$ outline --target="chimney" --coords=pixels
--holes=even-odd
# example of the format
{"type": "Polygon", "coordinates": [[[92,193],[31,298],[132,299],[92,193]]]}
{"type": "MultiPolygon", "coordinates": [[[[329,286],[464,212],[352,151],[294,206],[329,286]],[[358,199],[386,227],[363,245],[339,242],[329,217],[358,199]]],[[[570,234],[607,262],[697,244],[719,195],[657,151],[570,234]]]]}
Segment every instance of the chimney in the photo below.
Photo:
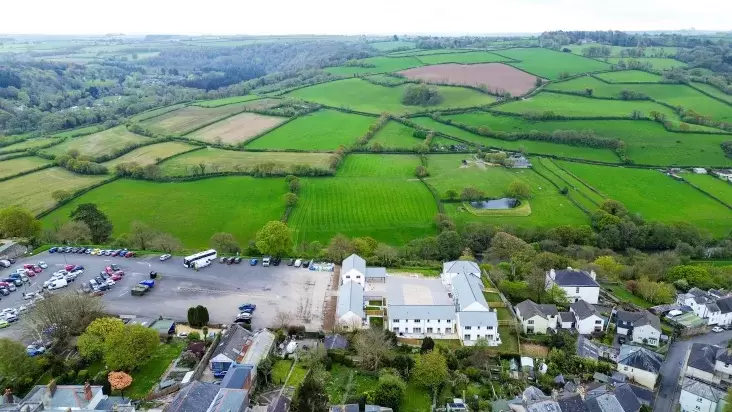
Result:
{"type": "Polygon", "coordinates": [[[57,386],[56,381],[57,380],[53,379],[48,383],[47,387],[48,391],[49,392],[51,397],[53,397],[56,391],[57,386]]]}
{"type": "Polygon", "coordinates": [[[586,389],[584,385],[585,384],[580,384],[577,389],[577,391],[579,394],[582,400],[585,400],[586,394],[586,389]]]}
{"type": "Polygon", "coordinates": [[[552,267],[549,272],[549,276],[551,280],[555,280],[556,278],[556,273],[554,269],[552,267]]]}
{"type": "Polygon", "coordinates": [[[596,280],[596,272],[593,270],[591,270],[590,273],[590,277],[594,280],[596,280]]]}
{"type": "Polygon", "coordinates": [[[4,403],[9,404],[15,403],[14,402],[14,397],[10,388],[6,388],[3,395],[4,403]]]}
{"type": "Polygon", "coordinates": [[[559,393],[557,389],[552,389],[551,396],[554,401],[556,401],[558,398],[559,393]]]}
{"type": "Polygon", "coordinates": [[[84,390],[84,397],[87,401],[91,401],[92,397],[93,399],[92,389],[90,384],[87,380],[84,385],[83,392],[84,390]]]}

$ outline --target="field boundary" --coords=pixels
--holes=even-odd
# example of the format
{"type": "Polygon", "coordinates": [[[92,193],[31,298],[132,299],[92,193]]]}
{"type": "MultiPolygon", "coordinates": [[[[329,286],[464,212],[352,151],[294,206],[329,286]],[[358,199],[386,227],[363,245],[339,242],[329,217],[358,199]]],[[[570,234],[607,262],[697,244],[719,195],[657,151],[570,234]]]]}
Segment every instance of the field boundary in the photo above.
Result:
{"type": "MultiPolygon", "coordinates": [[[[44,165],[28,170],[13,175],[2,177],[0,177],[0,182],[9,180],[36,172],[58,166],[53,163],[48,164],[44,165]]],[[[29,156],[22,156],[17,158],[26,157],[31,157],[29,156]]],[[[10,159],[3,159],[6,160],[12,160],[10,159]]]]}
{"type": "MultiPolygon", "coordinates": [[[[0,155],[19,153],[23,153],[26,152],[30,154],[31,151],[35,152],[49,148],[55,146],[64,142],[68,138],[64,137],[50,137],[53,139],[59,141],[55,141],[48,143],[50,144],[42,145],[37,147],[22,149],[14,149],[7,151],[0,150],[0,155]]],[[[31,139],[27,139],[17,142],[19,143],[24,142],[31,139]]]]}
{"type": "MultiPolygon", "coordinates": [[[[189,135],[204,128],[238,115],[249,112],[249,113],[253,113],[262,115],[263,114],[245,108],[244,110],[232,113],[223,117],[211,121],[201,125],[193,129],[189,130],[183,133],[179,135],[184,137],[189,135]]],[[[238,102],[241,103],[249,103],[250,101],[245,102],[238,102]]],[[[217,106],[218,107],[223,107],[227,105],[217,106]]],[[[282,105],[273,107],[274,108],[280,107],[282,105]]],[[[206,109],[205,107],[201,106],[195,106],[200,107],[206,109]]],[[[277,117],[277,116],[268,115],[268,116],[277,117]]],[[[286,116],[280,116],[286,118],[286,116]]],[[[172,134],[168,136],[173,136],[172,134]]]]}
{"type": "Polygon", "coordinates": [[[197,100],[189,104],[189,106],[195,106],[205,108],[216,108],[223,107],[235,104],[252,102],[268,98],[276,99],[280,99],[280,97],[263,97],[257,94],[249,94],[247,95],[240,95],[224,97],[216,99],[197,100]],[[227,103],[215,106],[203,106],[199,104],[208,101],[218,100],[227,98],[242,97],[250,95],[258,97],[250,100],[243,100],[245,101],[227,103]]]}
{"type": "Polygon", "coordinates": [[[67,199],[58,202],[50,208],[37,214],[35,218],[40,219],[45,216],[67,204],[86,193],[92,190],[114,181],[121,178],[115,175],[107,179],[87,187],[80,189],[76,191],[67,199]]]}
{"type": "MultiPolygon", "coordinates": [[[[539,161],[546,170],[550,173],[555,176],[570,187],[572,188],[583,197],[587,199],[591,203],[599,207],[599,204],[584,193],[578,188],[574,185],[552,170],[546,167],[540,156],[539,161]]],[[[558,165],[551,160],[553,159],[548,159],[552,164],[558,167],[558,165]]],[[[580,183],[585,184],[581,180],[580,183]]],[[[594,191],[594,189],[590,188],[591,189],[594,191]]]]}
{"type": "MultiPolygon", "coordinates": [[[[298,115],[288,118],[281,123],[259,133],[247,140],[239,144],[238,147],[243,148],[252,142],[287,124],[299,118],[302,115],[298,115]]],[[[307,114],[314,113],[315,112],[311,112],[307,114]]]]}
{"type": "Polygon", "coordinates": [[[609,196],[601,192],[597,189],[590,185],[585,181],[577,176],[573,173],[557,163],[552,161],[553,164],[558,168],[581,183],[585,186],[590,190],[602,197],[606,199],[607,199],[611,198],[609,196]]]}
{"type": "Polygon", "coordinates": [[[128,120],[130,121],[139,122],[149,120],[177,110],[186,107],[193,102],[185,101],[183,102],[175,103],[145,110],[132,116],[128,120]],[[163,111],[162,112],[149,117],[146,117],[143,119],[132,120],[132,117],[140,116],[148,112],[158,110],[166,108],[171,108],[171,110],[163,111]],[[182,105],[179,107],[174,107],[174,106],[182,105]]]}
{"type": "Polygon", "coordinates": [[[420,178],[419,177],[420,183],[421,181],[431,194],[436,204],[439,213],[444,214],[446,214],[446,211],[442,202],[435,188],[425,181],[424,178],[420,178]]]}
{"type": "MultiPolygon", "coordinates": [[[[707,92],[707,91],[703,90],[692,84],[692,82],[688,82],[690,83],[685,83],[685,85],[705,95],[731,107],[732,107],[732,102],[726,100],[707,92]]],[[[720,90],[720,92],[724,93],[724,91],[720,90]]]]}
{"type": "MultiPolygon", "coordinates": [[[[573,198],[567,194],[568,195],[563,195],[569,200],[589,217],[593,214],[585,207],[573,198]]],[[[557,184],[557,183],[550,179],[540,172],[534,168],[531,168],[531,170],[541,177],[545,180],[552,184],[561,194],[561,189],[557,184]]]]}
{"type": "Polygon", "coordinates": [[[688,184],[692,187],[711,198],[718,202],[729,209],[732,210],[732,205],[730,205],[725,202],[719,198],[698,186],[691,182],[685,179],[684,178],[684,182],[688,184]]]}

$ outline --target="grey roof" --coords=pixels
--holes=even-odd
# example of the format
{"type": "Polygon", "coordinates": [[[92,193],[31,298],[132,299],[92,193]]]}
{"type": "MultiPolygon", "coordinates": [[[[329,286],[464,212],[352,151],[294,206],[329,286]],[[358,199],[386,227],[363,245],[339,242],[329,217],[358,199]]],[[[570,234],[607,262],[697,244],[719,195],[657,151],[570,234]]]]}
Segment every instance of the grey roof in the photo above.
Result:
{"type": "Polygon", "coordinates": [[[483,285],[480,279],[470,275],[462,274],[458,274],[452,279],[453,298],[459,306],[460,311],[477,302],[486,309],[489,307],[483,295],[483,285]]]}
{"type": "Polygon", "coordinates": [[[471,274],[476,275],[480,277],[481,271],[477,263],[472,261],[456,260],[458,261],[443,262],[443,273],[471,274]]]}
{"type": "Polygon", "coordinates": [[[562,286],[600,286],[591,276],[588,272],[582,270],[570,269],[564,269],[562,270],[555,270],[555,277],[554,281],[557,285],[562,286]]]}
{"type": "Polygon", "coordinates": [[[228,369],[226,374],[220,384],[221,388],[242,389],[244,385],[254,369],[254,365],[247,364],[247,365],[234,364],[228,369]]]}
{"type": "Polygon", "coordinates": [[[576,320],[575,319],[574,315],[570,312],[559,312],[559,317],[562,323],[563,322],[573,322],[576,320]]]}
{"type": "Polygon", "coordinates": [[[267,408],[267,412],[287,412],[290,408],[291,399],[284,395],[279,395],[270,402],[267,408]]]}
{"type": "Polygon", "coordinates": [[[556,401],[550,399],[526,405],[526,412],[562,412],[559,405],[556,401]]]}
{"type": "Polygon", "coordinates": [[[529,402],[535,402],[543,400],[547,400],[552,397],[546,395],[538,388],[534,386],[529,386],[523,391],[522,396],[523,400],[529,402]]]}
{"type": "Polygon", "coordinates": [[[632,384],[628,384],[628,385],[635,395],[636,397],[642,404],[651,405],[653,404],[655,397],[655,392],[637,385],[632,384]]]}
{"type": "Polygon", "coordinates": [[[349,280],[340,285],[337,309],[337,316],[339,317],[344,315],[349,312],[352,312],[361,318],[365,318],[365,314],[363,308],[363,289],[360,284],[349,280]]]}
{"type": "Polygon", "coordinates": [[[700,343],[693,343],[690,349],[687,365],[693,368],[706,372],[712,373],[714,372],[715,360],[717,352],[720,348],[719,346],[700,343]]]}
{"type": "Polygon", "coordinates": [[[581,299],[570,305],[570,307],[575,315],[576,319],[582,320],[586,319],[593,315],[600,316],[594,306],[581,299]]]}
{"type": "Polygon", "coordinates": [[[101,399],[94,409],[96,410],[103,411],[113,411],[116,404],[117,406],[124,405],[130,405],[130,398],[124,398],[120,396],[107,396],[106,399],[101,399]]]}
{"type": "Polygon", "coordinates": [[[471,327],[479,326],[483,327],[488,326],[493,326],[496,331],[498,327],[496,312],[478,311],[475,312],[459,312],[457,313],[459,324],[462,326],[473,326],[471,327]]]}
{"type": "Polygon", "coordinates": [[[726,364],[732,364],[732,354],[730,349],[722,348],[721,348],[717,350],[715,359],[722,362],[726,364]]]}
{"type": "Polygon", "coordinates": [[[439,319],[444,320],[448,319],[452,320],[455,319],[455,307],[452,305],[390,305],[388,309],[390,319],[439,319]]]}
{"type": "Polygon", "coordinates": [[[572,395],[564,397],[558,399],[557,402],[560,406],[561,412],[587,412],[589,411],[582,398],[579,394],[572,394],[572,395]]]}
{"type": "Polygon", "coordinates": [[[387,275],[386,268],[382,267],[367,267],[365,273],[365,277],[368,278],[385,278],[387,275]]]}
{"type": "Polygon", "coordinates": [[[348,346],[348,340],[344,336],[337,334],[329,335],[325,336],[324,341],[324,345],[326,349],[346,349],[348,346]]]}
{"type": "Polygon", "coordinates": [[[590,412],[625,412],[622,406],[617,398],[613,394],[608,393],[586,400],[586,406],[590,412]]]}
{"type": "Polygon", "coordinates": [[[698,296],[694,298],[694,301],[698,304],[703,304],[709,302],[710,300],[708,297],[704,296],[698,296]]]}
{"type": "Polygon", "coordinates": [[[267,357],[273,347],[276,337],[273,333],[266,329],[263,329],[256,332],[246,344],[242,350],[242,357],[240,363],[258,365],[261,360],[267,357]]]}
{"type": "Polygon", "coordinates": [[[628,377],[618,371],[613,371],[611,375],[611,379],[613,383],[624,383],[628,381],[628,377]]]}
{"type": "Polygon", "coordinates": [[[596,344],[590,340],[579,334],[577,341],[577,355],[581,357],[595,359],[597,360],[599,357],[599,350],[596,344]]]}
{"type": "Polygon", "coordinates": [[[183,386],[174,399],[168,406],[165,412],[201,412],[206,411],[214,398],[220,390],[220,386],[210,383],[203,383],[198,381],[194,381],[184,386],[183,386]]]}
{"type": "Polygon", "coordinates": [[[236,361],[240,355],[243,347],[249,338],[253,336],[252,332],[245,329],[238,324],[232,324],[226,331],[222,337],[219,344],[212,354],[211,360],[222,354],[232,361],[236,361]]]}
{"type": "Polygon", "coordinates": [[[690,294],[694,296],[702,296],[706,294],[706,292],[696,287],[692,287],[688,292],[690,294]]]}
{"type": "Polygon", "coordinates": [[[617,399],[623,408],[624,412],[637,412],[641,407],[641,402],[637,398],[635,394],[628,384],[621,384],[616,387],[614,391],[616,399],[617,399]]]}
{"type": "Polygon", "coordinates": [[[618,321],[630,322],[634,327],[638,327],[642,326],[649,325],[653,327],[660,332],[661,330],[661,326],[660,319],[656,316],[647,311],[635,312],[620,310],[618,312],[618,321]]]}
{"type": "Polygon", "coordinates": [[[716,303],[720,310],[722,314],[731,313],[732,311],[732,297],[728,297],[717,300],[716,303]]]}
{"type": "Polygon", "coordinates": [[[630,345],[622,345],[620,351],[618,359],[618,364],[624,365],[658,374],[663,362],[663,357],[659,354],[643,347],[630,345]]]}
{"type": "MultiPolygon", "coordinates": [[[[57,385],[55,391],[51,396],[47,385],[35,385],[24,399],[24,402],[33,402],[42,403],[45,409],[65,409],[69,408],[86,409],[89,403],[84,396],[84,385],[57,385]]],[[[102,390],[102,386],[91,386],[92,394],[95,395],[102,390]]]]}
{"type": "Polygon", "coordinates": [[[221,388],[216,395],[208,408],[206,412],[231,412],[244,411],[248,405],[249,395],[248,390],[238,389],[221,388]]]}
{"type": "Polygon", "coordinates": [[[682,383],[682,390],[716,403],[721,399],[726,399],[727,393],[709,385],[706,383],[685,377],[682,383]]]}
{"type": "Polygon", "coordinates": [[[526,300],[516,305],[516,307],[520,313],[523,318],[527,319],[537,315],[545,319],[551,316],[558,316],[558,311],[556,305],[548,304],[537,304],[530,300],[526,300]]]}
{"type": "Polygon", "coordinates": [[[365,260],[356,254],[352,254],[343,261],[341,267],[341,273],[344,273],[352,269],[357,269],[360,273],[365,274],[366,268],[366,264],[365,260]]]}

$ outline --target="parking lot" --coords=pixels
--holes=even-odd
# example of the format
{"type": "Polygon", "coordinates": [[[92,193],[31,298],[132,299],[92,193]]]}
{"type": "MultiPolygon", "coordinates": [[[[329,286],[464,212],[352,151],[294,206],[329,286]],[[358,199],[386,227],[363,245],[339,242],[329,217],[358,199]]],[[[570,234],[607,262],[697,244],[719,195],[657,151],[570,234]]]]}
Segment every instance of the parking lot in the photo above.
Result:
{"type": "MultiPolygon", "coordinates": [[[[161,316],[185,321],[189,306],[203,305],[208,308],[211,323],[231,323],[238,312],[238,306],[244,303],[252,303],[258,305],[251,324],[254,329],[270,326],[278,310],[292,314],[292,323],[305,325],[308,330],[321,330],[323,321],[323,305],[327,290],[332,277],[332,272],[320,272],[286,266],[285,261],[279,266],[261,267],[261,260],[258,266],[250,266],[246,260],[239,264],[228,265],[215,262],[197,272],[182,265],[182,258],[175,256],[162,263],[157,256],[129,258],[75,254],[64,254],[44,252],[36,256],[20,259],[10,268],[0,271],[0,276],[4,277],[28,263],[35,264],[43,260],[49,267],[31,279],[29,283],[7,296],[2,297],[0,308],[18,307],[24,303],[22,293],[40,290],[43,282],[49,279],[53,273],[68,264],[84,266],[85,272],[66,288],[58,290],[53,293],[68,293],[80,289],[82,283],[86,282],[112,263],[118,264],[126,276],[102,296],[107,312],[118,315],[161,316]],[[131,296],[130,289],[140,281],[148,279],[151,271],[159,272],[155,287],[142,296],[131,296]]],[[[0,337],[20,338],[22,325],[22,320],[0,331],[0,337]]]]}

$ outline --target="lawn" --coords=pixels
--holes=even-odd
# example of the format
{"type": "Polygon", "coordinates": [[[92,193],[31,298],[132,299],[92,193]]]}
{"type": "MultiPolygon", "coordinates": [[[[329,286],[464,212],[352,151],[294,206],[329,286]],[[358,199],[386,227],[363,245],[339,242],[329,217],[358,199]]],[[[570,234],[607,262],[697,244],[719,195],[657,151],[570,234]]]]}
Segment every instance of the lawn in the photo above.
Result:
{"type": "MultiPolygon", "coordinates": [[[[272,371],[272,383],[276,385],[284,385],[292,364],[294,360],[287,360],[279,359],[274,363],[272,371]]],[[[287,386],[291,386],[297,388],[301,384],[305,377],[307,370],[299,363],[293,370],[289,380],[287,382],[287,386]]]]}
{"type": "Polygon", "coordinates": [[[298,118],[250,142],[245,146],[249,149],[280,149],[321,150],[336,150],[341,145],[349,146],[355,143],[358,138],[366,132],[371,124],[375,122],[376,118],[365,116],[345,113],[333,110],[319,110],[313,113],[298,118]]]}
{"type": "Polygon", "coordinates": [[[218,99],[212,100],[208,100],[196,102],[195,105],[204,107],[211,108],[237,103],[245,102],[258,99],[260,98],[260,96],[254,95],[246,95],[244,96],[235,96],[218,99]]]}
{"type": "Polygon", "coordinates": [[[187,137],[207,142],[216,143],[221,143],[234,145],[243,143],[283,123],[287,118],[281,117],[267,116],[248,112],[232,116],[190,133],[187,137]]]}
{"type": "Polygon", "coordinates": [[[383,42],[378,42],[370,43],[369,45],[374,48],[380,51],[390,51],[395,49],[412,48],[416,48],[416,42],[408,41],[387,41],[383,42]]]}
{"type": "Polygon", "coordinates": [[[496,100],[493,96],[467,88],[447,86],[434,86],[442,96],[444,100],[437,106],[409,106],[402,104],[401,100],[407,85],[392,87],[376,85],[364,80],[354,78],[325,83],[296,90],[285,95],[330,106],[347,108],[364,112],[379,114],[383,112],[389,112],[395,114],[404,114],[436,109],[480,106],[490,104],[496,100]]]}
{"type": "Polygon", "coordinates": [[[135,162],[142,166],[157,163],[159,160],[164,159],[185,151],[195,148],[195,146],[180,142],[165,142],[157,144],[149,145],[138,148],[124,155],[110,161],[104,163],[104,165],[110,168],[114,168],[117,164],[129,162],[135,162]]]}
{"type": "Polygon", "coordinates": [[[403,178],[406,179],[414,178],[414,172],[416,167],[421,165],[419,158],[415,155],[370,154],[350,154],[346,158],[343,164],[339,169],[337,173],[337,177],[349,177],[347,178],[363,177],[403,178]]]}
{"type": "Polygon", "coordinates": [[[719,89],[714,86],[703,83],[693,82],[692,84],[697,88],[703,90],[709,94],[726,101],[732,104],[732,95],[725,93],[719,89]]]}
{"type": "Polygon", "coordinates": [[[321,169],[329,169],[328,162],[330,155],[326,153],[265,152],[249,152],[226,150],[209,147],[173,158],[161,164],[163,174],[167,176],[185,176],[193,174],[192,167],[204,164],[208,173],[217,171],[222,172],[251,171],[255,165],[266,163],[272,163],[279,167],[290,171],[294,165],[306,165],[321,169]]]}
{"type": "Polygon", "coordinates": [[[519,63],[508,63],[511,65],[538,76],[550,79],[558,79],[562,73],[574,74],[606,70],[610,70],[610,65],[596,60],[586,58],[572,54],[555,51],[543,48],[516,48],[496,51],[496,53],[509,58],[522,61],[519,63]]]}
{"type": "Polygon", "coordinates": [[[32,156],[22,157],[4,161],[0,161],[0,178],[3,178],[25,172],[49,164],[50,162],[44,159],[32,156]]]}
{"type": "Polygon", "coordinates": [[[55,155],[64,154],[73,149],[78,150],[80,154],[95,157],[104,156],[112,154],[116,151],[125,147],[130,144],[135,144],[149,141],[150,138],[129,132],[124,126],[119,126],[96,133],[74,138],[69,138],[61,144],[43,150],[43,152],[55,155]]]}
{"type": "Polygon", "coordinates": [[[31,149],[47,145],[55,141],[60,143],[63,140],[59,139],[53,138],[42,138],[25,140],[17,143],[2,147],[0,147],[0,154],[11,152],[15,152],[23,150],[31,149]]]}
{"type": "Polygon", "coordinates": [[[460,64],[481,63],[503,62],[511,60],[490,52],[480,51],[474,52],[442,54],[422,55],[417,58],[427,65],[441,64],[446,63],[456,63],[460,64]]]}
{"type": "Polygon", "coordinates": [[[652,68],[656,70],[667,70],[679,67],[684,67],[687,65],[685,63],[669,58],[611,58],[607,59],[608,63],[617,64],[622,60],[627,64],[632,60],[634,60],[643,63],[650,63],[652,68]]]}
{"type": "Polygon", "coordinates": [[[254,105],[259,105],[262,101],[253,101],[230,104],[211,108],[207,108],[199,106],[187,106],[144,121],[140,122],[142,126],[155,133],[177,136],[184,135],[205,125],[236,113],[241,112],[254,105]]]}
{"type": "Polygon", "coordinates": [[[502,307],[497,307],[499,308],[495,308],[497,315],[498,320],[509,320],[513,319],[513,316],[511,312],[508,308],[502,307]]]}
{"type": "Polygon", "coordinates": [[[418,385],[413,379],[407,382],[406,389],[403,396],[399,410],[401,412],[423,412],[431,410],[432,402],[432,395],[428,390],[418,385]]]}
{"type": "Polygon", "coordinates": [[[417,146],[424,142],[424,140],[413,136],[414,129],[394,121],[389,121],[383,128],[376,133],[369,142],[369,146],[374,143],[379,143],[386,149],[405,149],[412,150],[417,146]]]}
{"type": "Polygon", "coordinates": [[[655,170],[603,166],[566,162],[557,162],[562,166],[582,180],[608,196],[623,203],[631,213],[636,213],[647,220],[656,220],[668,223],[685,222],[710,230],[715,235],[727,234],[732,227],[732,214],[721,204],[685,183],[677,181],[655,170]]]}
{"type": "Polygon", "coordinates": [[[652,303],[648,302],[644,299],[635,295],[628,291],[622,286],[619,285],[603,284],[602,287],[618,298],[622,300],[636,305],[642,308],[648,308],[654,306],[652,303]]]}
{"type": "Polygon", "coordinates": [[[394,177],[381,176],[367,177],[303,178],[299,201],[289,219],[289,226],[295,230],[296,243],[318,240],[326,244],[333,235],[341,233],[349,237],[370,236],[379,241],[394,245],[399,245],[416,238],[435,234],[433,219],[438,209],[428,189],[418,179],[409,179],[398,175],[394,177]]]}
{"type": "Polygon", "coordinates": [[[405,57],[386,57],[378,56],[359,60],[359,62],[369,65],[373,65],[375,67],[359,67],[355,66],[349,67],[343,66],[326,68],[325,71],[338,76],[351,76],[355,74],[366,74],[377,73],[394,72],[423,65],[418,59],[409,56],[405,57]]]}
{"type": "Polygon", "coordinates": [[[162,375],[168,368],[173,360],[175,360],[181,353],[184,347],[183,341],[177,340],[169,344],[160,344],[150,360],[136,369],[131,374],[133,381],[131,385],[125,391],[125,396],[134,399],[142,399],[157,385],[162,375]]]}
{"type": "Polygon", "coordinates": [[[374,390],[378,382],[378,377],[375,375],[370,375],[355,369],[334,363],[330,372],[330,378],[326,385],[326,390],[331,404],[342,404],[351,396],[374,390]]]}
{"type": "Polygon", "coordinates": [[[623,70],[597,74],[596,76],[607,81],[616,83],[649,82],[658,82],[663,79],[662,76],[638,70],[623,70]]]}
{"type": "Polygon", "coordinates": [[[498,293],[488,292],[483,292],[484,298],[485,298],[487,302],[500,302],[502,301],[499,294],[498,293]]]}
{"type": "Polygon", "coordinates": [[[499,326],[498,328],[502,343],[496,347],[496,350],[503,353],[518,353],[519,348],[518,339],[515,328],[512,326],[499,326]]]}
{"type": "Polygon", "coordinates": [[[110,177],[105,175],[99,176],[81,175],[70,172],[58,167],[54,167],[5,181],[0,183],[0,193],[10,194],[0,197],[0,209],[10,206],[20,206],[35,214],[48,209],[57,203],[51,195],[54,191],[65,190],[73,192],[100,182],[110,177]]]}
{"type": "Polygon", "coordinates": [[[705,191],[713,195],[732,207],[732,183],[725,181],[711,175],[687,173],[682,175],[684,179],[690,182],[705,191]]]}
{"type": "Polygon", "coordinates": [[[108,216],[114,225],[113,236],[128,232],[132,221],[141,221],[156,229],[173,235],[180,239],[187,249],[208,247],[208,240],[215,232],[232,232],[241,244],[253,239],[256,232],[267,222],[280,219],[284,209],[282,197],[288,190],[283,178],[255,178],[245,177],[224,177],[177,183],[160,183],[130,180],[118,180],[89,192],[43,218],[46,224],[56,221],[65,221],[76,206],[83,203],[94,203],[108,216]]]}

